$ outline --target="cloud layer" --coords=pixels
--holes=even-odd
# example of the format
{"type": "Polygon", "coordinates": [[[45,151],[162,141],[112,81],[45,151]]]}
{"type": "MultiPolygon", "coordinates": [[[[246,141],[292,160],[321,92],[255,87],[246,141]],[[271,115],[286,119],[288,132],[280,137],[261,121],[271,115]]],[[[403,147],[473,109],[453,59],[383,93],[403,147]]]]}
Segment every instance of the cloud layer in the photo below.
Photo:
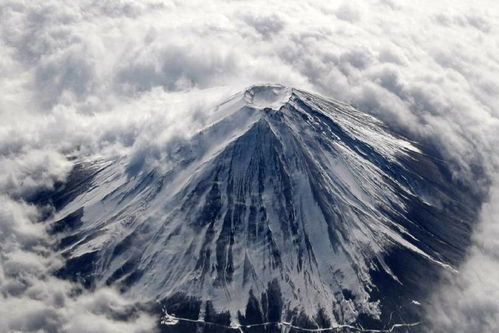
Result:
{"type": "Polygon", "coordinates": [[[479,226],[475,233],[475,244],[459,274],[436,294],[430,318],[436,331],[486,331],[499,326],[499,306],[496,282],[499,278],[497,210],[499,155],[499,59],[499,6],[493,1],[403,1],[379,0],[334,2],[314,1],[249,2],[205,1],[45,1],[41,3],[5,0],[0,6],[0,199],[0,317],[9,319],[1,323],[0,330],[77,332],[83,321],[99,323],[106,331],[150,329],[154,322],[143,313],[131,322],[117,321],[103,311],[95,313],[96,308],[127,310],[128,302],[109,289],[75,297],[71,284],[50,277],[50,270],[60,264],[60,258],[49,251],[50,241],[41,224],[36,224],[47,208],[33,206],[25,202],[33,193],[65,178],[72,165],[67,156],[114,156],[127,154],[152,164],[170,141],[190,134],[202,125],[211,105],[248,85],[261,82],[279,82],[343,100],[379,117],[399,130],[436,147],[452,167],[456,179],[471,185],[476,193],[486,194],[490,190],[489,202],[484,205],[479,226]],[[11,310],[22,303],[27,313],[16,313],[11,310]]]}

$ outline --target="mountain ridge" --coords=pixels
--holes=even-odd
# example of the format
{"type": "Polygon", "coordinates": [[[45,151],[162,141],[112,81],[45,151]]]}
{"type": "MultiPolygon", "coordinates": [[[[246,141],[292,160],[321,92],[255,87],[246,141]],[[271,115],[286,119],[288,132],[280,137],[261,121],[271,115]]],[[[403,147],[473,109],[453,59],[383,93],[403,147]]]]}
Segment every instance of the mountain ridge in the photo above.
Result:
{"type": "Polygon", "coordinates": [[[52,230],[59,239],[59,249],[67,259],[67,264],[58,274],[74,279],[76,275],[88,285],[117,284],[131,297],[162,302],[168,311],[184,312],[195,319],[206,315],[208,306],[215,313],[229,313],[230,321],[252,323],[281,319],[313,326],[320,323],[387,325],[390,311],[395,311],[399,295],[413,309],[398,315],[402,320],[417,319],[421,311],[412,301],[420,302],[428,288],[399,268],[405,261],[415,263],[434,281],[441,272],[457,264],[464,252],[462,241],[474,213],[460,198],[465,196],[439,171],[442,167],[411,141],[393,133],[380,121],[347,105],[281,85],[257,85],[235,95],[218,106],[209,125],[189,139],[172,143],[166,148],[166,160],[158,166],[148,167],[140,156],[90,163],[96,172],[85,188],[55,215],[52,230]],[[384,289],[416,288],[416,292],[386,297],[384,289]],[[420,291],[421,299],[414,298],[420,291]]]}

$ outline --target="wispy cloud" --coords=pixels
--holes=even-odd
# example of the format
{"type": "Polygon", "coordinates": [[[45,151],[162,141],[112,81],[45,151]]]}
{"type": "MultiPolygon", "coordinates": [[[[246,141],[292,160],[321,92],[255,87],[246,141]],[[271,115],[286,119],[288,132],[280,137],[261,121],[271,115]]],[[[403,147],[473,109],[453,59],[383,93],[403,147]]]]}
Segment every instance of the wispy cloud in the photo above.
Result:
{"type": "Polygon", "coordinates": [[[92,310],[96,305],[126,307],[127,302],[109,290],[72,297],[72,285],[49,276],[50,267],[60,264],[60,258],[49,250],[50,239],[38,222],[41,208],[27,204],[26,199],[35,191],[52,186],[65,178],[71,166],[67,155],[98,156],[133,155],[152,160],[172,138],[189,135],[202,125],[210,105],[245,86],[260,82],[278,82],[306,89],[347,101],[373,114],[416,139],[436,145],[452,168],[455,178],[472,186],[477,193],[491,192],[474,236],[475,243],[458,276],[436,294],[431,318],[441,330],[455,331],[486,330],[499,326],[499,307],[496,295],[499,273],[497,253],[497,214],[499,115],[498,4],[489,0],[471,2],[441,1],[348,1],[337,3],[318,1],[247,2],[205,1],[65,1],[23,2],[6,0],[0,6],[0,191],[3,197],[0,212],[0,298],[1,330],[58,330],[76,332],[81,321],[99,323],[107,331],[125,329],[131,331],[150,327],[152,321],[142,314],[133,322],[120,322],[92,310]],[[27,309],[22,315],[11,310],[22,305],[27,309]]]}

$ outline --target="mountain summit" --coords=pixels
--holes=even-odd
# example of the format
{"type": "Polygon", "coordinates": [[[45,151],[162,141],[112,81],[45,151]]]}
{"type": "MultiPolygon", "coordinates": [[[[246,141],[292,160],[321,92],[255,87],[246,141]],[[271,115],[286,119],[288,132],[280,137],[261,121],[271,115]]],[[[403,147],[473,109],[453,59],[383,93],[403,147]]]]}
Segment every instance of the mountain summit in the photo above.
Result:
{"type": "Polygon", "coordinates": [[[314,328],[344,326],[378,328],[393,324],[420,321],[421,307],[440,274],[458,264],[464,253],[474,209],[464,189],[453,181],[447,168],[430,150],[395,133],[379,120],[348,105],[299,90],[278,85],[252,86],[219,105],[212,113],[209,125],[188,139],[173,142],[166,147],[163,160],[152,166],[133,156],[110,161],[96,161],[77,164],[67,183],[56,191],[53,197],[59,209],[50,227],[59,240],[58,247],[68,261],[58,275],[80,280],[88,286],[109,284],[120,286],[123,292],[140,301],[160,301],[167,311],[179,317],[227,326],[238,323],[242,325],[285,322],[301,327],[314,328]]]}

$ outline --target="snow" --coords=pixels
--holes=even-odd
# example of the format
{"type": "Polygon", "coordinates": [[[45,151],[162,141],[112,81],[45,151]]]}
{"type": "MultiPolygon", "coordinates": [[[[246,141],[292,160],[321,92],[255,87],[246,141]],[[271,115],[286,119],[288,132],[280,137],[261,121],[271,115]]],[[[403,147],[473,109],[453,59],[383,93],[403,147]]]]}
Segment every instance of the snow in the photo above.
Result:
{"type": "Polygon", "coordinates": [[[249,88],[245,91],[244,95],[244,99],[247,103],[247,104],[256,108],[271,108],[277,110],[283,105],[288,102],[292,92],[292,89],[281,85],[275,84],[268,84],[266,85],[256,85],[249,88]]]}
{"type": "MultiPolygon", "coordinates": [[[[384,271],[396,281],[398,280],[382,257],[395,243],[438,265],[451,268],[417,246],[417,241],[401,226],[385,212],[405,213],[404,198],[416,194],[399,181],[394,180],[389,170],[403,166],[400,157],[420,151],[409,141],[389,133],[380,121],[343,104],[280,85],[265,85],[251,87],[218,106],[205,127],[178,151],[189,152],[153,170],[144,170],[135,177],[129,177],[126,172],[127,158],[96,164],[102,171],[97,175],[90,190],[78,197],[59,212],[57,220],[84,206],[83,225],[79,231],[80,242],[65,250],[72,258],[98,250],[100,257],[94,273],[101,285],[129,262],[135,262],[134,270],[143,272],[127,292],[143,299],[161,299],[178,292],[200,296],[203,301],[211,300],[218,311],[230,310],[233,318],[246,308],[250,288],[256,296],[261,294],[276,279],[286,300],[285,309],[299,308],[314,317],[319,306],[331,312],[340,307],[342,323],[353,323],[361,312],[376,318],[380,313],[379,301],[369,299],[373,284],[369,274],[375,259],[384,271]],[[244,284],[244,262],[250,263],[254,273],[249,283],[244,284]],[[341,292],[345,289],[352,293],[352,299],[346,299],[341,292]],[[152,175],[146,187],[142,185],[148,174],[152,175]],[[128,249],[116,254],[118,248],[124,244],[128,249]],[[85,238],[97,231],[101,232],[98,236],[85,238]],[[200,258],[209,264],[203,269],[200,258]],[[209,199],[212,192],[219,195],[214,199],[209,199]]],[[[179,319],[165,313],[164,325],[175,325],[179,319]]]]}

